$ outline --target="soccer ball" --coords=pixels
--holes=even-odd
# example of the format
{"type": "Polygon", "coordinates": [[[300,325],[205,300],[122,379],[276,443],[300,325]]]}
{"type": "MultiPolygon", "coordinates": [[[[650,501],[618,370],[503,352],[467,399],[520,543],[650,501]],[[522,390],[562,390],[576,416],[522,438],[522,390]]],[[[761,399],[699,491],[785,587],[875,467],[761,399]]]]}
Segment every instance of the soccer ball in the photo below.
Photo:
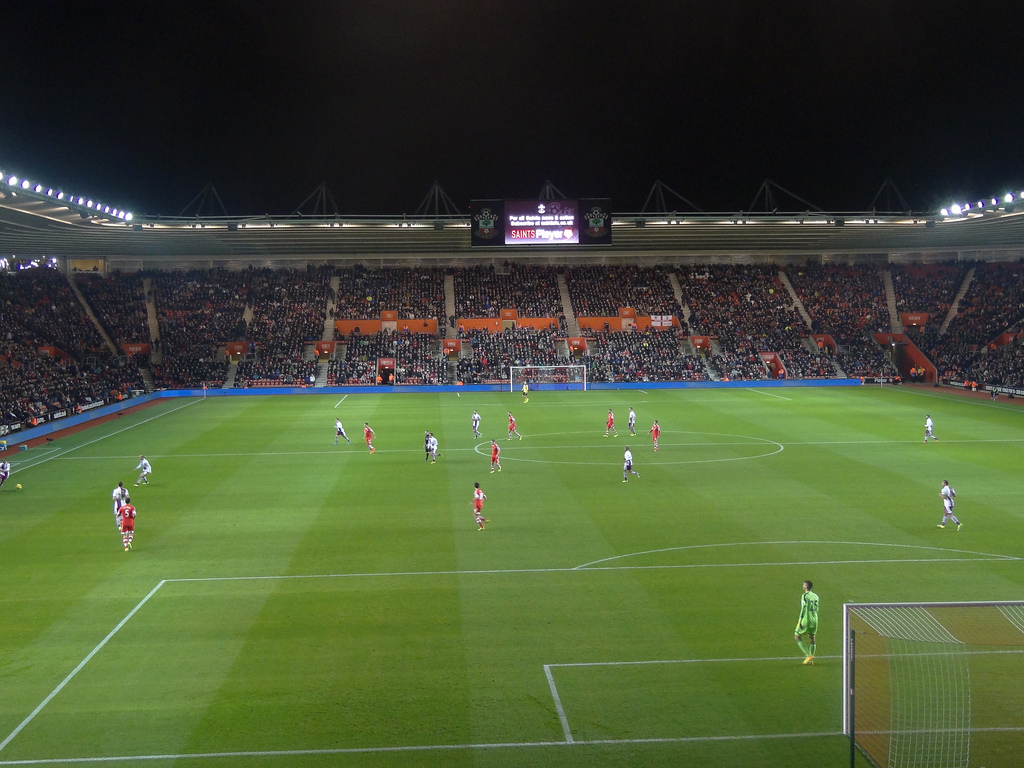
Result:
{"type": "Polygon", "coordinates": [[[17,490],[21,490],[22,489],[22,485],[20,483],[15,485],[17,490]]]}

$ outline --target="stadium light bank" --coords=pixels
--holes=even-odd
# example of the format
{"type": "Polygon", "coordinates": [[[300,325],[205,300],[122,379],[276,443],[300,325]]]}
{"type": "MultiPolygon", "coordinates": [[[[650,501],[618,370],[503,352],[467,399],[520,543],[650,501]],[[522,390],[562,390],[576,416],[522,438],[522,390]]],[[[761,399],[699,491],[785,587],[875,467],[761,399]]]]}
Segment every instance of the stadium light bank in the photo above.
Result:
{"type": "Polygon", "coordinates": [[[72,211],[78,212],[83,219],[105,219],[115,223],[120,222],[130,223],[133,218],[132,213],[94,200],[89,197],[72,194],[59,189],[23,178],[0,169],[0,198],[9,195],[13,197],[20,196],[58,203],[72,211]]]}

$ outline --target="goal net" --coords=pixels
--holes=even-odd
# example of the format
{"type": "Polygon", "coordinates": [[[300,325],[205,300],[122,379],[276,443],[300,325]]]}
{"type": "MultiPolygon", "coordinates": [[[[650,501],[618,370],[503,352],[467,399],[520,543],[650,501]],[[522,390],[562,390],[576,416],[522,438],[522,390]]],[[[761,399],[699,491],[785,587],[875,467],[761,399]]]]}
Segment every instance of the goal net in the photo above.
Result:
{"type": "Polygon", "coordinates": [[[559,366],[510,366],[510,391],[521,391],[523,384],[527,383],[531,389],[542,390],[587,390],[587,375],[586,366],[580,365],[563,365],[559,366]]]}
{"type": "Polygon", "coordinates": [[[975,603],[853,604],[844,605],[844,732],[851,738],[851,766],[857,748],[878,768],[954,768],[1018,764],[1024,747],[1024,602],[983,602],[975,603]]]}

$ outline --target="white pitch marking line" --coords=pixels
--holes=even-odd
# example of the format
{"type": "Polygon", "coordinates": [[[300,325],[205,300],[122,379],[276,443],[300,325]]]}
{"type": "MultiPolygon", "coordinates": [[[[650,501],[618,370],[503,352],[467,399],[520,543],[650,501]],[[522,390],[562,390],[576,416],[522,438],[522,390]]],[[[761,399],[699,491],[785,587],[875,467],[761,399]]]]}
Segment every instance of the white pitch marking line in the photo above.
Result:
{"type": "MultiPolygon", "coordinates": [[[[785,541],[748,542],[733,542],[714,544],[688,545],[627,553],[597,560],[576,566],[576,569],[584,569],[598,564],[637,556],[695,549],[713,549],[749,546],[831,545],[838,546],[852,546],[885,547],[897,549],[912,549],[973,555],[989,558],[1015,560],[1021,559],[1016,557],[984,552],[919,545],[870,542],[813,540],[807,541],[787,540],[785,541]]],[[[880,562],[893,562],[893,560],[884,560],[880,562]]],[[[911,561],[897,560],[901,562],[913,562],[911,561]]],[[[833,561],[838,563],[843,561],[833,561]]]]}
{"type": "Polygon", "coordinates": [[[551,665],[544,665],[544,670],[549,686],[558,716],[564,732],[566,742],[572,744],[573,740],[572,734],[551,671],[551,665]]]}
{"type": "MultiPolygon", "coordinates": [[[[205,398],[201,399],[195,399],[182,405],[123,428],[70,448],[62,452],[45,456],[39,460],[26,466],[19,466],[19,470],[29,469],[42,464],[48,461],[60,459],[70,453],[144,424],[200,402],[204,402],[205,398]]],[[[16,471],[12,469],[12,475],[16,471]]]]}
{"type": "Polygon", "coordinates": [[[752,388],[748,391],[750,391],[784,400],[790,401],[793,399],[756,389],[752,388]]]}
{"type": "Polygon", "coordinates": [[[337,408],[348,396],[348,394],[345,394],[338,402],[333,408],[337,408]]]}
{"type": "Polygon", "coordinates": [[[79,664],[63,680],[0,744],[0,752],[4,749],[43,709],[112,638],[142,607],[163,585],[166,581],[161,581],[137,604],[79,664]]]}
{"type": "MultiPolygon", "coordinates": [[[[544,665],[545,669],[551,668],[629,666],[688,664],[721,663],[736,662],[798,661],[800,657],[795,655],[780,657],[748,657],[697,659],[645,660],[623,661],[553,663],[544,665]]],[[[815,659],[841,659],[841,655],[815,655],[815,659]]]]}
{"type": "Polygon", "coordinates": [[[555,747],[699,743],[766,740],[823,738],[842,735],[841,731],[826,732],[683,737],[581,740],[570,743],[562,741],[509,742],[466,744],[451,744],[292,750],[280,750],[113,756],[0,761],[0,766],[59,765],[97,763],[117,763],[137,761],[219,759],[246,757],[296,757],[330,755],[418,752],[439,752],[504,749],[529,749],[555,747]]]}

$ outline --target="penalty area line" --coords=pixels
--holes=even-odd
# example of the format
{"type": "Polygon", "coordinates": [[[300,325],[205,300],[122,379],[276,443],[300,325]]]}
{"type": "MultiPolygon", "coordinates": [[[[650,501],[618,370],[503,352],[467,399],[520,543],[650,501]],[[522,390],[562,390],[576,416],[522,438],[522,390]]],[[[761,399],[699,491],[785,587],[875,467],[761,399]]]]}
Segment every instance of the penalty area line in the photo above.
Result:
{"type": "Polygon", "coordinates": [[[346,393],[338,402],[333,408],[337,408],[348,396],[346,393]]]}
{"type": "MultiPolygon", "coordinates": [[[[166,581],[160,581],[106,636],[24,720],[0,743],[0,752],[4,749],[85,666],[144,605],[163,585],[166,581]]],[[[16,761],[4,763],[9,765],[27,764],[23,762],[16,761]]]]}
{"type": "Polygon", "coordinates": [[[790,401],[793,399],[756,389],[752,387],[749,391],[764,395],[769,396],[788,401],[790,401]]]}
{"type": "Polygon", "coordinates": [[[190,753],[35,759],[0,761],[0,766],[52,765],[122,763],[137,761],[220,759],[246,757],[297,757],[360,754],[420,752],[445,752],[506,749],[529,749],[558,747],[678,744],[796,739],[813,739],[843,735],[841,731],[749,734],[710,736],[630,738],[624,739],[598,739],[566,741],[538,741],[395,746],[280,750],[190,753]]]}

